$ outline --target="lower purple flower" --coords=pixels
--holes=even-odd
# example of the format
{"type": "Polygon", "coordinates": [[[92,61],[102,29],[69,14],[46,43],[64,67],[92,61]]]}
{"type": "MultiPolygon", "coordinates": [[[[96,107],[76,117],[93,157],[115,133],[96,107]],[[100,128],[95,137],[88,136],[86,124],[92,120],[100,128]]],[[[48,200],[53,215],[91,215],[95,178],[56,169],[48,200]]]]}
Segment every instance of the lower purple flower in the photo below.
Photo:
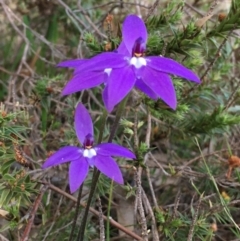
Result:
{"type": "Polygon", "coordinates": [[[68,162],[70,161],[69,174],[69,181],[71,194],[78,189],[85,179],[89,171],[89,167],[93,167],[95,166],[98,170],[111,179],[120,184],[123,184],[123,178],[119,167],[111,156],[116,156],[134,159],[136,158],[134,154],[129,150],[123,147],[113,143],[102,143],[94,146],[93,130],[93,126],[91,118],[86,108],[82,104],[78,104],[75,114],[75,128],[77,136],[79,140],[83,147],[70,146],[66,146],[62,148],[55,153],[47,159],[42,168],[46,168],[68,162]]]}

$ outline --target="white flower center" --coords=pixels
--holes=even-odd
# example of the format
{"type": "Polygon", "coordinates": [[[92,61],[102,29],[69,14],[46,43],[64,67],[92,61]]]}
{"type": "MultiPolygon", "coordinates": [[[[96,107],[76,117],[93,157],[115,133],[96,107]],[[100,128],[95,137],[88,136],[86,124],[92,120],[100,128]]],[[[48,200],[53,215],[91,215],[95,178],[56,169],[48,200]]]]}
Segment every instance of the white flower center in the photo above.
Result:
{"type": "Polygon", "coordinates": [[[112,70],[112,68],[107,68],[103,70],[105,71],[104,72],[109,76],[112,70]]]}
{"type": "Polygon", "coordinates": [[[97,155],[96,151],[92,148],[90,149],[85,149],[83,152],[83,156],[88,158],[92,158],[92,157],[97,155]]]}
{"type": "Polygon", "coordinates": [[[130,61],[130,65],[134,65],[136,69],[137,68],[138,69],[142,67],[142,66],[146,66],[147,64],[147,62],[145,58],[141,57],[137,58],[138,57],[132,57],[130,61]]]}

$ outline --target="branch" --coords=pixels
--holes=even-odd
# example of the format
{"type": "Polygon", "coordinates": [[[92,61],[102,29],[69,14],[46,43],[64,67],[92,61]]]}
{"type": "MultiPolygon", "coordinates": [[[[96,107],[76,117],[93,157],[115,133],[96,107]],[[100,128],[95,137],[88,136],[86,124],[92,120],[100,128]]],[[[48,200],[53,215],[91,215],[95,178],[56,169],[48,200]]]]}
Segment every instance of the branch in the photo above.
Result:
{"type": "Polygon", "coordinates": [[[46,185],[42,187],[40,192],[38,196],[35,201],[33,208],[30,214],[30,219],[29,219],[26,227],[23,234],[21,241],[27,241],[28,239],[29,234],[31,230],[33,224],[34,218],[39,206],[43,195],[47,189],[49,187],[46,185]]]}
{"type": "MultiPolygon", "coordinates": [[[[106,221],[109,219],[110,224],[118,229],[122,231],[126,234],[135,239],[138,240],[142,241],[142,238],[133,232],[127,229],[123,226],[114,220],[114,219],[106,217],[105,215],[102,215],[103,219],[106,221]]],[[[77,202],[77,199],[71,195],[58,188],[51,184],[45,181],[38,181],[39,183],[47,185],[49,189],[50,189],[57,192],[62,195],[71,200],[75,202],[77,202]]],[[[96,210],[95,209],[90,207],[89,210],[91,213],[98,217],[99,217],[100,213],[96,210]]],[[[80,205],[85,208],[86,206],[86,204],[81,202],[80,205]]]]}

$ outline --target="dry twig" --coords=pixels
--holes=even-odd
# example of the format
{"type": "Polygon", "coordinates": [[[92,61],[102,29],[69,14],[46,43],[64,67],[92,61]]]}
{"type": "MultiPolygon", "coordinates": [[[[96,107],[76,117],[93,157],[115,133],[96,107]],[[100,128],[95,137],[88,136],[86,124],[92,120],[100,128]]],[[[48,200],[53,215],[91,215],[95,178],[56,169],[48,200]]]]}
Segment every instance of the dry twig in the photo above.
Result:
{"type": "Polygon", "coordinates": [[[38,196],[35,201],[33,208],[30,215],[30,219],[29,219],[26,227],[24,231],[23,235],[21,239],[21,241],[27,241],[28,239],[28,237],[32,227],[34,219],[35,216],[41,201],[43,195],[47,189],[49,187],[46,185],[44,185],[40,191],[40,192],[38,196]]]}
{"type": "Polygon", "coordinates": [[[142,195],[141,177],[142,168],[140,166],[137,172],[137,169],[135,172],[135,180],[137,189],[136,194],[136,205],[139,212],[140,220],[141,229],[142,235],[144,241],[148,241],[147,220],[146,222],[145,212],[143,206],[142,197],[143,193],[142,195]]]}
{"type": "MultiPolygon", "coordinates": [[[[137,240],[141,240],[140,241],[143,239],[141,237],[129,230],[114,220],[115,219],[110,218],[110,219],[104,215],[103,214],[103,218],[105,221],[109,220],[110,224],[127,234],[129,236],[137,240]]],[[[49,189],[53,190],[64,196],[69,199],[75,202],[77,202],[77,199],[71,195],[60,189],[49,183],[45,181],[38,181],[39,183],[47,185],[49,189]]],[[[100,215],[98,211],[93,208],[90,207],[89,210],[91,213],[98,217],[100,215]]],[[[80,205],[85,208],[86,207],[86,203],[82,203],[81,201],[80,205]]]]}
{"type": "Polygon", "coordinates": [[[187,241],[191,241],[193,240],[194,228],[196,224],[199,210],[202,199],[202,198],[201,196],[198,202],[198,204],[195,211],[192,222],[190,228],[188,236],[187,241]]]}
{"type": "Polygon", "coordinates": [[[100,241],[104,241],[105,239],[105,235],[104,224],[103,215],[101,201],[100,197],[98,195],[97,199],[97,203],[99,212],[99,221],[100,237],[100,241]]]}

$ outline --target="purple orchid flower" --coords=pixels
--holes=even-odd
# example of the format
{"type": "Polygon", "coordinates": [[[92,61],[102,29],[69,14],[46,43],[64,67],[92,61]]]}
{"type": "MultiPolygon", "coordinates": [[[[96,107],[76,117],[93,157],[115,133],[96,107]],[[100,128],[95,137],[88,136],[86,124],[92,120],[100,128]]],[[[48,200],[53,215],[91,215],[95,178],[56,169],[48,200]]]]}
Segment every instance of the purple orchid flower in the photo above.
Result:
{"type": "Polygon", "coordinates": [[[94,146],[93,129],[93,124],[90,116],[86,108],[82,104],[78,104],[75,113],[75,128],[78,139],[82,143],[82,147],[72,146],[66,146],[62,148],[55,153],[47,159],[42,168],[45,168],[58,165],[70,161],[69,173],[69,177],[70,189],[71,193],[75,192],[78,189],[85,179],[87,175],[89,170],[89,166],[93,167],[95,166],[98,170],[111,179],[120,184],[123,184],[123,178],[120,170],[118,166],[114,160],[111,156],[119,156],[134,159],[136,158],[132,152],[125,148],[116,144],[112,143],[102,143],[94,146]]]}
{"type": "Polygon", "coordinates": [[[151,98],[155,100],[160,98],[173,109],[176,109],[177,103],[175,90],[171,79],[169,75],[175,75],[200,84],[200,78],[193,72],[172,59],[159,56],[144,56],[148,36],[146,27],[142,19],[135,15],[128,15],[124,21],[122,30],[123,40],[116,52],[110,52],[102,53],[88,60],[70,60],[59,64],[60,67],[71,67],[75,68],[73,79],[70,80],[63,90],[62,94],[67,95],[79,91],[97,86],[100,84],[105,83],[105,87],[103,91],[103,101],[108,111],[111,112],[115,105],[119,103],[131,90],[135,86],[151,98]]]}

